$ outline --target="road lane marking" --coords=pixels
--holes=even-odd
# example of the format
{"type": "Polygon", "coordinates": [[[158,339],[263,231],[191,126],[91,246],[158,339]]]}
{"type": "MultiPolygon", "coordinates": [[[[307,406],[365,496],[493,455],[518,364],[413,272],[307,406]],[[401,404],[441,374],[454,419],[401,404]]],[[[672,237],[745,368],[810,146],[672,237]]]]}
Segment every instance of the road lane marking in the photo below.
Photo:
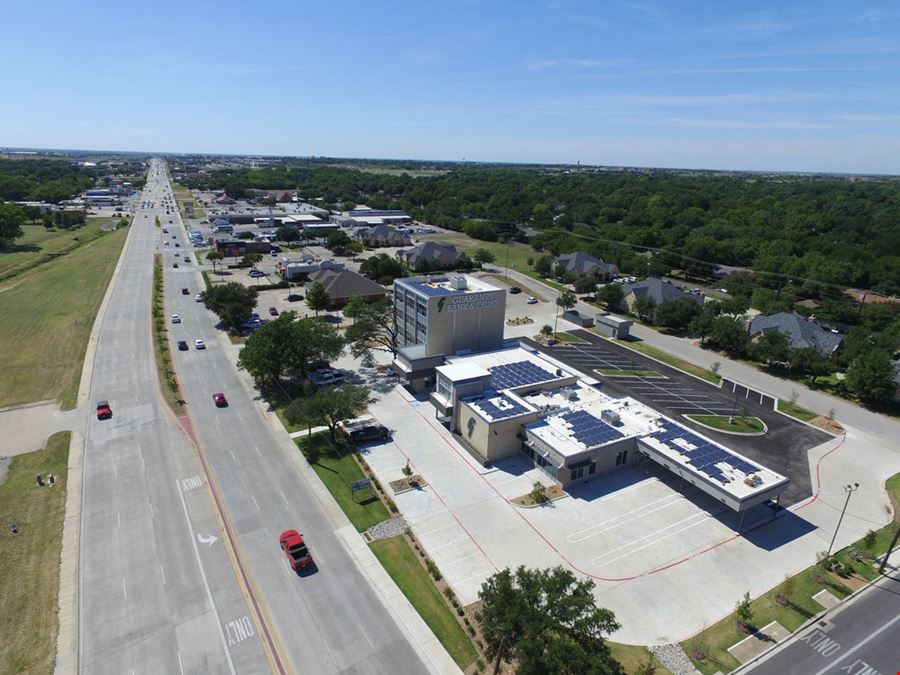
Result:
{"type": "Polygon", "coordinates": [[[154,512],[152,504],[153,503],[148,501],[148,506],[149,504],[151,518],[154,518],[154,512]]]}
{"type": "Polygon", "coordinates": [[[845,658],[850,656],[869,642],[877,637],[883,632],[891,627],[900,620],[900,613],[893,619],[848,650],[841,656],[835,659],[824,668],[818,671],[815,675],[822,675],[836,665],[845,658]]]}
{"type": "Polygon", "coordinates": [[[280,491],[281,496],[286,505],[290,506],[289,505],[289,503],[283,491],[280,491]]]}
{"type": "Polygon", "coordinates": [[[261,455],[261,453],[258,447],[256,446],[254,446],[254,448],[256,452],[260,457],[261,455]]]}
{"type": "MultiPolygon", "coordinates": [[[[181,503],[190,534],[190,539],[207,598],[218,616],[218,608],[211,592],[206,574],[202,564],[194,530],[189,514],[184,496],[184,493],[177,481],[176,482],[181,503]]],[[[236,675],[236,672],[220,621],[216,622],[219,634],[225,654],[226,659],[231,675],[236,675]]]]}
{"type": "Polygon", "coordinates": [[[363,626],[361,623],[357,623],[363,635],[372,648],[376,647],[375,646],[371,639],[370,639],[363,626]]]}
{"type": "Polygon", "coordinates": [[[233,459],[233,461],[237,462],[237,459],[233,451],[229,450],[230,453],[233,459]]]}
{"type": "Polygon", "coordinates": [[[177,650],[177,656],[179,667],[179,668],[181,675],[184,675],[184,671],[183,664],[180,652],[181,651],[177,650]]]}
{"type": "Polygon", "coordinates": [[[127,592],[126,581],[124,577],[122,577],[122,581],[123,593],[125,599],[127,600],[127,592]]]}
{"type": "Polygon", "coordinates": [[[202,479],[198,474],[187,479],[182,480],[183,488],[185,490],[189,490],[197,488],[202,487],[202,479]]]}
{"type": "Polygon", "coordinates": [[[166,585],[166,580],[164,571],[163,566],[161,563],[160,566],[159,564],[163,584],[166,585]]]}
{"type": "Polygon", "coordinates": [[[117,525],[120,529],[121,527],[121,523],[120,512],[117,512],[117,525]]]}
{"type": "Polygon", "coordinates": [[[328,643],[325,639],[326,638],[322,637],[323,644],[324,644],[330,656],[331,661],[336,665],[336,660],[333,652],[328,643]]]}
{"type": "Polygon", "coordinates": [[[258,511],[261,511],[260,507],[254,496],[251,495],[251,498],[258,511]]]}

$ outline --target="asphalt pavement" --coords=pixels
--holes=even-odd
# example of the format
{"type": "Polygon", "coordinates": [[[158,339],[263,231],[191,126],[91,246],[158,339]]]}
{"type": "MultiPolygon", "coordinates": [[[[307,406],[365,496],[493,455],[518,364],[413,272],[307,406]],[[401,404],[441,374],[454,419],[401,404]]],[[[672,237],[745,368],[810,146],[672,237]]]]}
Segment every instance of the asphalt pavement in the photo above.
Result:
{"type": "Polygon", "coordinates": [[[424,664],[342,543],[321,504],[301,480],[295,465],[254,402],[255,392],[248,388],[228,357],[228,338],[215,327],[219,320],[193,297],[204,288],[196,263],[185,265],[181,262],[192,250],[176,209],[167,237],[171,245],[163,247],[167,314],[180,314],[181,323],[169,325],[171,341],[188,340],[189,351],[175,351],[175,363],[192,424],[221,502],[223,514],[246,569],[265,609],[264,613],[287,664],[295,672],[411,673],[427,671],[424,664]],[[278,545],[278,535],[289,528],[302,532],[317,565],[299,575],[292,570],[278,545]],[[229,407],[216,408],[211,395],[224,392],[229,407]],[[202,338],[207,349],[197,351],[193,342],[202,338]]]}
{"type": "Polygon", "coordinates": [[[142,198],[156,205],[138,208],[111,290],[99,332],[92,372],[83,457],[83,473],[77,581],[77,670],[90,673],[266,672],[270,668],[259,639],[233,640],[232,635],[247,635],[244,619],[250,612],[224,547],[218,542],[216,518],[204,491],[190,479],[198,473],[196,456],[174,417],[161,400],[153,352],[150,313],[153,253],[159,237],[154,216],[165,214],[159,203],[166,184],[158,178],[162,163],[154,161],[142,198]],[[97,400],[109,400],[114,414],[110,420],[97,420],[93,410],[97,400]]]}
{"type": "Polygon", "coordinates": [[[846,673],[853,675],[886,675],[900,672],[900,649],[897,644],[900,639],[900,572],[895,568],[892,573],[881,578],[833,613],[822,618],[790,638],[781,646],[771,652],[766,659],[741,671],[755,675],[835,675],[846,673]]]}

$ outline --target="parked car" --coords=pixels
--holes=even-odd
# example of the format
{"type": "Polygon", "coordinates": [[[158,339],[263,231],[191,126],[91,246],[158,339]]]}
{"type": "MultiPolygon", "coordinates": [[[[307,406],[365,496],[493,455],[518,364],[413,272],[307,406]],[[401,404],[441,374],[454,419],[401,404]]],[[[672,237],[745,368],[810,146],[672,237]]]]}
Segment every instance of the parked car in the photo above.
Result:
{"type": "Polygon", "coordinates": [[[357,444],[387,439],[391,436],[389,431],[385,426],[374,424],[371,424],[351,429],[348,435],[351,442],[357,444]]]}
{"type": "Polygon", "coordinates": [[[282,533],[279,538],[279,542],[280,546],[286,555],[291,568],[296,572],[314,563],[312,557],[303,539],[302,535],[295,530],[289,530],[282,533]]]}
{"type": "Polygon", "coordinates": [[[176,242],[175,245],[176,248],[180,248],[180,243],[176,242]]]}
{"type": "Polygon", "coordinates": [[[272,306],[273,307],[269,307],[268,311],[271,316],[277,316],[279,313],[276,307],[272,306]]]}
{"type": "Polygon", "coordinates": [[[175,268],[179,268],[179,267],[178,263],[173,263],[172,267],[175,268]]]}
{"type": "Polygon", "coordinates": [[[309,378],[310,382],[316,387],[335,385],[342,383],[345,378],[343,373],[337,370],[330,368],[324,368],[310,373],[309,378]]]}
{"type": "Polygon", "coordinates": [[[185,351],[189,350],[189,346],[186,340],[180,340],[178,341],[177,342],[177,346],[178,350],[183,351],[185,351]]]}
{"type": "Polygon", "coordinates": [[[97,420],[103,420],[111,418],[113,416],[111,408],[108,401],[104,400],[97,402],[96,407],[97,420]]]}
{"type": "Polygon", "coordinates": [[[510,287],[509,292],[511,294],[520,294],[522,291],[521,287],[514,286],[510,287]]]}
{"type": "Polygon", "coordinates": [[[183,295],[189,295],[189,289],[187,288],[182,288],[181,292],[182,292],[183,295]]]}
{"type": "Polygon", "coordinates": [[[204,301],[203,294],[201,293],[199,293],[194,296],[194,300],[197,302],[202,302],[204,301]]]}
{"type": "Polygon", "coordinates": [[[171,319],[171,323],[176,324],[181,322],[180,316],[177,314],[172,314],[170,318],[171,319]]]}
{"type": "Polygon", "coordinates": [[[528,296],[527,300],[526,298],[526,303],[529,304],[537,304],[537,302],[538,302],[536,298],[532,296],[528,296]]]}
{"type": "Polygon", "coordinates": [[[299,294],[289,294],[286,299],[290,302],[295,302],[303,300],[303,296],[299,294]]]}
{"type": "Polygon", "coordinates": [[[215,406],[220,408],[224,407],[228,407],[228,403],[226,398],[223,393],[215,393],[212,395],[215,406]]]}
{"type": "Polygon", "coordinates": [[[195,348],[199,350],[204,350],[206,349],[204,341],[201,339],[195,339],[195,348]]]}

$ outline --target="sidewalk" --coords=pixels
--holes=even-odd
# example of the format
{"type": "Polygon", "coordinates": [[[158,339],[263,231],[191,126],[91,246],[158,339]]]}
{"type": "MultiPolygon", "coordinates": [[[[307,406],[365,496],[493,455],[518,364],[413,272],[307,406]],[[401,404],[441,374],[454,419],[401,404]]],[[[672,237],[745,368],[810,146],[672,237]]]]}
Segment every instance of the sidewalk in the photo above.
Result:
{"type": "Polygon", "coordinates": [[[0,436],[0,456],[13,456],[32,452],[44,448],[49,437],[55,433],[73,429],[83,423],[84,408],[80,406],[69,410],[60,410],[58,401],[43,401],[28,404],[13,406],[0,410],[0,428],[4,429],[4,433],[0,436]]]}

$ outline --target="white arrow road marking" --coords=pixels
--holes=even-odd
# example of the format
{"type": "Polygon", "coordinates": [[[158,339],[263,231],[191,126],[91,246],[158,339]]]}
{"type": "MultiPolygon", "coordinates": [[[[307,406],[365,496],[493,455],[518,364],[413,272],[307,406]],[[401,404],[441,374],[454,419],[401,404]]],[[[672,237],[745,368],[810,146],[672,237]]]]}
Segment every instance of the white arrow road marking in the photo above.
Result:
{"type": "Polygon", "coordinates": [[[201,534],[197,534],[197,538],[200,543],[209,545],[210,546],[215,543],[219,539],[214,535],[210,535],[206,536],[201,534]]]}

